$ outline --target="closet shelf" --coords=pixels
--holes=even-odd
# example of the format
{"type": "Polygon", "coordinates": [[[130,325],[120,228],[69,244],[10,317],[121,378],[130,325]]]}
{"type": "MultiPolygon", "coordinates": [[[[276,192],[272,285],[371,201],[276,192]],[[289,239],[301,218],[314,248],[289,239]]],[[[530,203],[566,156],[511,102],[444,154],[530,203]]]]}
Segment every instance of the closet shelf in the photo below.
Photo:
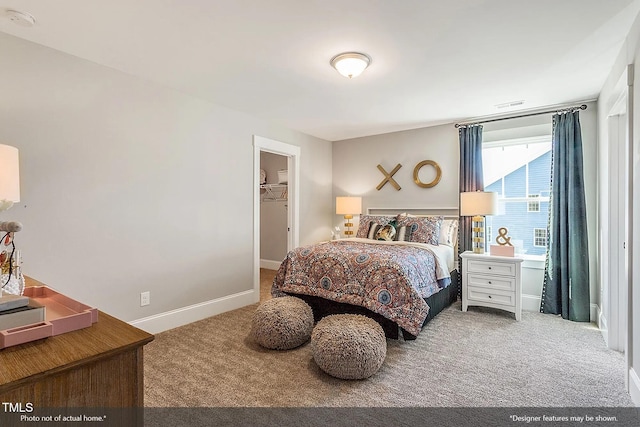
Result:
{"type": "Polygon", "coordinates": [[[288,188],[287,184],[261,184],[260,189],[265,191],[262,201],[286,201],[288,197],[288,188]]]}

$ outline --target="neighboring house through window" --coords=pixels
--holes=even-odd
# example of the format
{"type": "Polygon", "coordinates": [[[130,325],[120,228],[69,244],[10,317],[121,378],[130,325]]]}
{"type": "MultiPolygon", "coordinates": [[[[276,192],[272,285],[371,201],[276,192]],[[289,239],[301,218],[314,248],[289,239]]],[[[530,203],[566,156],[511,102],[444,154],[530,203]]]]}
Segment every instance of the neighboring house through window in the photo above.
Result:
{"type": "Polygon", "coordinates": [[[529,196],[530,201],[528,203],[528,212],[540,212],[540,201],[534,199],[540,196],[538,195],[540,194],[529,194],[528,198],[529,196]],[[536,201],[532,201],[531,199],[535,200],[536,201]]]}
{"type": "Polygon", "coordinates": [[[495,141],[483,143],[483,163],[485,191],[496,191],[499,195],[499,214],[487,217],[486,221],[487,227],[488,245],[496,244],[497,230],[502,227],[506,227],[512,243],[520,253],[536,256],[546,255],[547,228],[551,167],[551,135],[495,141]]]}
{"type": "Polygon", "coordinates": [[[547,246],[547,229],[545,228],[534,228],[533,231],[534,246],[538,247],[542,247],[546,248],[547,246]]]}

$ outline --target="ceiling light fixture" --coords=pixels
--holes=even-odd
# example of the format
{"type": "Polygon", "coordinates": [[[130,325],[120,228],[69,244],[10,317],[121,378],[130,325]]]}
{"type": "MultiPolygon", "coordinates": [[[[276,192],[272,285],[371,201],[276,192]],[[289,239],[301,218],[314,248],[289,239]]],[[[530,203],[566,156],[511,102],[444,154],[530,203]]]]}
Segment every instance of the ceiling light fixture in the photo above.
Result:
{"type": "Polygon", "coordinates": [[[341,74],[346,77],[351,78],[356,77],[362,73],[367,68],[371,62],[371,58],[367,55],[356,52],[345,52],[337,55],[331,59],[330,64],[341,74]]]}
{"type": "Polygon", "coordinates": [[[32,27],[35,23],[35,18],[31,15],[27,13],[15,10],[10,9],[6,9],[5,14],[9,20],[17,25],[25,27],[32,27]]]}

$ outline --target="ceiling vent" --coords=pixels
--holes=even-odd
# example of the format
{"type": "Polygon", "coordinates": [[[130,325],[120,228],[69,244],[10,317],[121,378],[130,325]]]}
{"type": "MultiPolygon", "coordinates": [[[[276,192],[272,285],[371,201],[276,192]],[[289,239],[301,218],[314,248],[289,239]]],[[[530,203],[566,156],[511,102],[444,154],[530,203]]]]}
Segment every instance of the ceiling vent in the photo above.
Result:
{"type": "Polygon", "coordinates": [[[501,104],[497,104],[496,107],[496,108],[500,109],[514,107],[524,104],[524,100],[520,100],[516,101],[513,101],[501,104]]]}

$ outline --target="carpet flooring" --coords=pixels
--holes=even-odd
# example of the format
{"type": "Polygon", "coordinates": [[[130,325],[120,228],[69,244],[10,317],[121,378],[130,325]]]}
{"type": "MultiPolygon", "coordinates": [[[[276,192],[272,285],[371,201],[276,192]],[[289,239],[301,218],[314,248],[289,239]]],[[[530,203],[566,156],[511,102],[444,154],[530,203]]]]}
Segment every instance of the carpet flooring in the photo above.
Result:
{"type": "MultiPolygon", "coordinates": [[[[351,381],[335,379],[322,372],[313,361],[309,343],[289,351],[266,350],[248,339],[252,315],[258,304],[229,312],[158,334],[153,342],[145,347],[145,406],[150,407],[560,407],[632,407],[633,403],[624,388],[624,354],[607,349],[600,332],[594,325],[567,321],[555,316],[524,311],[521,322],[515,321],[512,314],[491,309],[473,308],[463,314],[459,300],[428,323],[415,341],[387,340],[387,356],[382,368],[370,379],[351,381]]],[[[274,273],[264,269],[262,283],[268,288],[274,273]]],[[[270,298],[266,290],[261,297],[270,298]]]]}

